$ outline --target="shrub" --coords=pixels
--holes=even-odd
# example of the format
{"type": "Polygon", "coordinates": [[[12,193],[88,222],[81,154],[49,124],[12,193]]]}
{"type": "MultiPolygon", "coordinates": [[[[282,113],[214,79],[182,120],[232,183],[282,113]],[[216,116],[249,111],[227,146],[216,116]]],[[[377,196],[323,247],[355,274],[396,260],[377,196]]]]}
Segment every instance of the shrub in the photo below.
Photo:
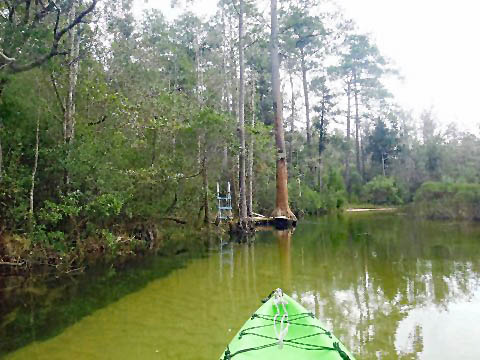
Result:
{"type": "Polygon", "coordinates": [[[304,183],[299,184],[297,181],[289,181],[289,191],[290,205],[293,211],[297,213],[317,214],[323,214],[343,207],[346,202],[345,188],[342,177],[339,170],[329,167],[323,178],[323,187],[321,191],[313,189],[304,183]]]}
{"type": "Polygon", "coordinates": [[[480,184],[429,182],[425,182],[417,191],[414,198],[415,208],[420,216],[437,219],[457,219],[480,220],[480,184]]]}
{"type": "Polygon", "coordinates": [[[378,205],[383,205],[388,204],[397,205],[403,203],[399,195],[399,191],[397,187],[393,178],[381,176],[377,176],[365,185],[363,190],[364,192],[363,196],[365,201],[378,205]]]}

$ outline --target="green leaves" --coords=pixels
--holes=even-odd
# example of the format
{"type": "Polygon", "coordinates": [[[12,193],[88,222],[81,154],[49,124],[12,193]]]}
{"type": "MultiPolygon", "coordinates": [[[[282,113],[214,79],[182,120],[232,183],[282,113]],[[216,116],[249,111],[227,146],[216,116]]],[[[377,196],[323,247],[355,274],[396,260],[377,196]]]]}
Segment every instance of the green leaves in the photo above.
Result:
{"type": "Polygon", "coordinates": [[[381,176],[377,176],[369,182],[364,186],[364,197],[366,201],[377,205],[384,205],[386,204],[397,205],[402,203],[401,197],[399,195],[399,191],[397,187],[393,178],[381,176]]]}

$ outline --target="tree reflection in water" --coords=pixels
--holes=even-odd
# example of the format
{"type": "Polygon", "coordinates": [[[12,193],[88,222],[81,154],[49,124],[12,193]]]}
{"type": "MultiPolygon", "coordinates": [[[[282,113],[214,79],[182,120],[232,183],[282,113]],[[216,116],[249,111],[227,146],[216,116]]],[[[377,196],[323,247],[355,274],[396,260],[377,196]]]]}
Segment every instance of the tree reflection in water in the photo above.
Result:
{"type": "Polygon", "coordinates": [[[108,270],[95,275],[90,273],[59,285],[26,279],[4,282],[0,299],[0,355],[15,349],[19,349],[7,355],[6,359],[60,359],[74,357],[87,358],[93,354],[102,354],[103,358],[128,359],[158,359],[158,352],[168,359],[199,360],[217,358],[236,331],[260,305],[260,300],[278,286],[297,298],[345,343],[359,359],[478,359],[480,354],[476,341],[480,336],[480,271],[479,249],[480,227],[474,224],[418,221],[405,216],[390,214],[354,214],[303,220],[294,232],[261,231],[248,243],[217,246],[209,256],[185,262],[160,257],[117,271],[108,270]]]}
{"type": "Polygon", "coordinates": [[[465,322],[463,318],[473,308],[480,306],[479,285],[479,261],[477,256],[480,244],[475,238],[479,233],[478,225],[463,223],[419,222],[399,215],[355,215],[355,217],[345,216],[332,216],[326,221],[317,221],[313,224],[301,224],[293,237],[284,233],[275,233],[279,243],[282,283],[346,343],[359,358],[406,359],[421,358],[437,352],[424,349],[424,337],[432,338],[438,335],[437,343],[428,344],[455,354],[459,339],[464,341],[466,346],[474,346],[474,338],[480,336],[478,326],[468,329],[460,325],[465,322]],[[458,317],[457,336],[446,340],[440,329],[437,334],[424,334],[423,324],[431,330],[434,323],[441,328],[451,326],[440,322],[443,317],[438,315],[450,309],[454,303],[469,303],[473,298],[474,304],[448,319],[451,325],[458,317]]]}

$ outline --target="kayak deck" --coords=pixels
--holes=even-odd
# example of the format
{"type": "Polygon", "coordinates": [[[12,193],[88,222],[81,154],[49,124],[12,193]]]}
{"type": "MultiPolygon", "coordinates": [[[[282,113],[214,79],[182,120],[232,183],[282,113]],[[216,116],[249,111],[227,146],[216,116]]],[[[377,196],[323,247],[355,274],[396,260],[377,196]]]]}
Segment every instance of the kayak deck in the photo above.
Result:
{"type": "Polygon", "coordinates": [[[242,360],[246,359],[279,360],[287,359],[304,360],[354,360],[354,358],[339,340],[318,321],[311,312],[309,312],[301,305],[289,296],[282,293],[285,301],[281,307],[273,296],[272,296],[259,308],[243,326],[228,346],[220,360],[242,360]]]}

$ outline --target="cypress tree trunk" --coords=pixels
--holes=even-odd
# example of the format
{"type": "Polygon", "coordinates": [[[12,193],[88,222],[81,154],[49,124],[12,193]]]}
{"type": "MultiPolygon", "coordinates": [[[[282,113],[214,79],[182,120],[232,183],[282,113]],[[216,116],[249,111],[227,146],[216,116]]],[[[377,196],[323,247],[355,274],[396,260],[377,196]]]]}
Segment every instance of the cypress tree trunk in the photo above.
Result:
{"type": "Polygon", "coordinates": [[[279,55],[278,40],[277,0],[271,0],[271,49],[272,79],[273,104],[275,127],[275,137],[277,153],[276,166],[276,206],[273,212],[272,216],[276,217],[280,216],[284,216],[296,222],[296,218],[290,209],[288,201],[288,189],[287,185],[288,177],[287,173],[286,154],[283,126],[283,109],[280,88],[279,55]]]}

